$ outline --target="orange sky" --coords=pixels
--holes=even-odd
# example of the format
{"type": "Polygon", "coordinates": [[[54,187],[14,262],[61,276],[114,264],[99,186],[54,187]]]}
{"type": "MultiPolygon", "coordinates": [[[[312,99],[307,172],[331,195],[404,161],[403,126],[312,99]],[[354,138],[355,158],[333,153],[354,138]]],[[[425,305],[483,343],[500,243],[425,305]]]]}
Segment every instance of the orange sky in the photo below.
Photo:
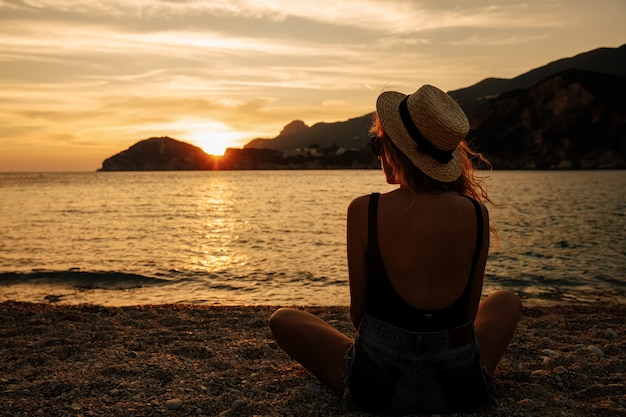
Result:
{"type": "Polygon", "coordinates": [[[428,82],[446,90],[466,87],[488,77],[510,78],[549,62],[600,47],[616,47],[626,43],[626,2],[622,0],[584,1],[580,0],[480,1],[458,0],[405,1],[399,0],[292,1],[233,0],[169,2],[154,0],[121,1],[69,0],[0,0],[0,171],[95,171],[104,159],[150,136],[169,136],[201,146],[209,152],[220,153],[226,146],[240,147],[255,137],[275,137],[288,122],[298,118],[309,124],[344,120],[371,112],[377,95],[384,90],[410,92],[428,82]]]}

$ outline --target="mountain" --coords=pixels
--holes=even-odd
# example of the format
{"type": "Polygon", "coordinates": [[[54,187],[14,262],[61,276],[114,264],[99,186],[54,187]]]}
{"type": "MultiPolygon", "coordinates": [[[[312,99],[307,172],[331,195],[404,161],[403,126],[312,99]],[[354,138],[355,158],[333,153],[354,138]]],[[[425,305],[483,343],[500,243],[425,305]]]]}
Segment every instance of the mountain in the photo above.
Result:
{"type": "Polygon", "coordinates": [[[228,148],[222,158],[207,154],[200,148],[178,140],[167,137],[155,137],[138,142],[128,149],[106,159],[98,171],[159,171],[182,170],[228,170],[323,169],[372,168],[376,166],[376,159],[369,150],[359,149],[343,149],[336,146],[326,149],[311,149],[304,152],[286,154],[278,150],[258,148],[237,149],[233,148],[228,148]]]}
{"type": "MultiPolygon", "coordinates": [[[[479,150],[491,158],[495,168],[626,168],[626,126],[623,83],[626,79],[626,44],[618,48],[601,48],[572,57],[558,60],[511,79],[486,79],[470,87],[449,92],[458,101],[467,114],[471,124],[470,136],[479,150]]],[[[348,121],[333,123],[319,123],[309,127],[299,120],[288,124],[278,136],[272,139],[256,139],[247,144],[245,148],[266,148],[287,152],[310,146],[327,148],[333,145],[348,148],[363,148],[368,146],[367,134],[372,122],[372,113],[348,121]]]]}
{"type": "Polygon", "coordinates": [[[199,147],[167,137],[153,137],[139,142],[127,149],[105,160],[98,171],[148,171],[171,170],[195,170],[212,169],[215,162],[215,157],[208,155],[199,147]]]}
{"type": "Polygon", "coordinates": [[[497,168],[530,169],[570,168],[579,169],[606,168],[626,168],[626,78],[593,72],[570,69],[547,78],[529,88],[517,89],[483,101],[478,107],[474,117],[470,119],[471,124],[470,137],[475,147],[486,155],[497,168]]]}
{"type": "Polygon", "coordinates": [[[284,127],[280,134],[276,137],[272,139],[256,139],[246,144],[244,148],[264,148],[285,151],[283,152],[315,146],[323,148],[330,148],[334,146],[341,147],[349,149],[354,148],[361,148],[368,139],[368,131],[372,124],[372,114],[367,115],[339,122],[331,123],[317,123],[310,127],[303,122],[298,120],[292,122],[284,127]]]}
{"type": "MultiPolygon", "coordinates": [[[[468,115],[471,127],[469,139],[477,150],[486,155],[496,169],[626,169],[626,44],[618,48],[602,48],[551,63],[511,79],[486,79],[470,87],[448,92],[457,99],[468,115]]],[[[256,169],[283,169],[364,168],[378,166],[369,148],[368,131],[372,123],[372,113],[336,123],[319,123],[309,126],[299,120],[288,123],[276,138],[255,138],[242,149],[229,149],[222,159],[208,155],[199,148],[170,138],[149,138],[104,161],[101,170],[256,169]]]]}
{"type": "Polygon", "coordinates": [[[571,57],[558,60],[510,79],[488,78],[469,87],[447,92],[460,103],[470,119],[474,116],[475,112],[481,101],[487,98],[494,97],[506,92],[522,88],[528,88],[551,76],[567,70],[574,69],[626,77],[626,44],[616,48],[600,48],[571,57]]]}

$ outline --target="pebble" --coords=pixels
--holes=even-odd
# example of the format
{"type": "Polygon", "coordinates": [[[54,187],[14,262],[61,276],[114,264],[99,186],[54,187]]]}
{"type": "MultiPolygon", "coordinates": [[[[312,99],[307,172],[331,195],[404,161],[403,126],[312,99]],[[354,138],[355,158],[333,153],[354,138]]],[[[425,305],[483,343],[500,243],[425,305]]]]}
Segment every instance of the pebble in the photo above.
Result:
{"type": "Polygon", "coordinates": [[[546,366],[550,365],[553,361],[553,359],[551,357],[545,356],[543,358],[543,364],[546,366]]]}
{"type": "Polygon", "coordinates": [[[558,387],[562,388],[564,387],[564,383],[561,377],[557,375],[554,377],[555,382],[558,387]]]}
{"type": "Polygon", "coordinates": [[[175,398],[177,399],[171,399],[167,401],[166,402],[165,404],[168,409],[173,410],[177,410],[181,408],[183,403],[181,399],[175,398]]]}
{"type": "Polygon", "coordinates": [[[231,408],[235,410],[245,407],[247,404],[248,403],[244,400],[237,400],[232,403],[231,408]]]}
{"type": "Polygon", "coordinates": [[[602,357],[604,356],[604,352],[599,348],[598,347],[593,345],[589,345],[587,348],[588,351],[592,353],[598,355],[596,356],[602,357]]]}
{"type": "Polygon", "coordinates": [[[518,405],[525,405],[533,402],[532,401],[530,398],[525,398],[517,402],[518,405]]]}
{"type": "Polygon", "coordinates": [[[605,332],[606,336],[613,339],[616,339],[618,336],[617,332],[613,329],[612,328],[608,328],[605,332]]]}
{"type": "Polygon", "coordinates": [[[551,357],[558,357],[559,355],[559,353],[553,350],[549,349],[543,349],[542,352],[543,354],[548,356],[551,357]]]}

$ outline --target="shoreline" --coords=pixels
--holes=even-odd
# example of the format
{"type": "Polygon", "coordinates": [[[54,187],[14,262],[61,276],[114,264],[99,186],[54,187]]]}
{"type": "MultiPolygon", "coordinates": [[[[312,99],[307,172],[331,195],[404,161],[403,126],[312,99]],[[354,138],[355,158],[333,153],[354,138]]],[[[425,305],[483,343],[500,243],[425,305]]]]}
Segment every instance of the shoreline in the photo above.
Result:
{"type": "MultiPolygon", "coordinates": [[[[277,306],[218,306],[183,304],[143,305],[128,307],[106,307],[93,305],[40,304],[8,301],[0,304],[0,414],[14,415],[151,416],[164,415],[187,416],[364,416],[368,414],[346,411],[342,402],[307,371],[281,351],[271,337],[266,321],[277,306]]],[[[626,416],[626,306],[618,303],[578,304],[571,303],[558,305],[526,305],[515,336],[494,377],[497,390],[496,404],[473,416],[530,416],[563,415],[576,417],[601,415],[626,416]]],[[[319,315],[341,331],[351,336],[355,334],[349,321],[347,307],[334,306],[300,307],[319,315]]]]}

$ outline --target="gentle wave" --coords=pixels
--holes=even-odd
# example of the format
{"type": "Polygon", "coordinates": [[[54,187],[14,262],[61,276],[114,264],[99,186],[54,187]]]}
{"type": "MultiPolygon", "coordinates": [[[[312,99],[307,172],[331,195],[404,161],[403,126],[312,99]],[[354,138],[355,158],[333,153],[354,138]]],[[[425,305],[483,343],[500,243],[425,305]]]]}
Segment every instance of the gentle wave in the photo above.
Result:
{"type": "Polygon", "coordinates": [[[123,290],[139,288],[154,285],[163,285],[168,283],[168,280],[143,276],[144,275],[116,272],[94,272],[69,270],[67,271],[35,271],[28,273],[0,273],[0,286],[14,285],[19,284],[38,285],[45,284],[68,288],[75,288],[85,290],[95,289],[114,290],[123,290]]]}
{"type": "Polygon", "coordinates": [[[115,306],[145,304],[182,303],[224,305],[344,305],[348,302],[348,289],[346,281],[339,281],[323,276],[315,276],[306,272],[293,275],[284,272],[266,273],[257,270],[244,276],[225,271],[217,273],[196,272],[172,270],[159,273],[154,277],[130,273],[107,271],[85,271],[73,269],[60,271],[0,272],[0,301],[53,302],[61,302],[71,304],[97,304],[115,306]],[[316,294],[316,299],[311,298],[312,293],[316,294]]]}
{"type": "MultiPolygon", "coordinates": [[[[59,302],[74,304],[96,304],[116,306],[128,305],[174,303],[226,305],[347,305],[349,292],[347,282],[304,273],[293,276],[283,273],[252,273],[246,276],[233,275],[227,272],[217,273],[183,273],[175,270],[159,274],[158,278],[129,273],[67,270],[63,271],[43,271],[0,273],[0,301],[59,302]],[[316,295],[315,299],[310,298],[312,293],[316,295]]],[[[531,304],[556,304],[565,302],[592,303],[602,302],[621,303],[626,301],[626,283],[606,276],[593,277],[604,285],[592,285],[587,281],[557,279],[530,273],[521,273],[516,278],[490,276],[485,278],[484,289],[485,295],[499,288],[511,289],[531,304]]]]}

